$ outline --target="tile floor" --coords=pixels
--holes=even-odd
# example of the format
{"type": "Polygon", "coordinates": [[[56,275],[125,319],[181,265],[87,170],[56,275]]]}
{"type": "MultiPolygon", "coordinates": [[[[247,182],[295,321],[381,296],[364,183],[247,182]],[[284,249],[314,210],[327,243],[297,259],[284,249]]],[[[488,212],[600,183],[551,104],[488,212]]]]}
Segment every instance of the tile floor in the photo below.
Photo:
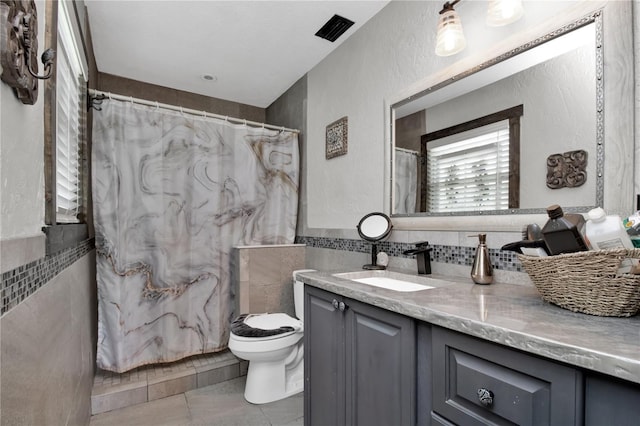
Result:
{"type": "Polygon", "coordinates": [[[94,378],[91,401],[93,415],[134,405],[185,393],[192,390],[205,387],[240,377],[246,375],[248,363],[235,357],[229,350],[221,352],[194,356],[172,363],[150,365],[141,367],[125,373],[119,374],[98,369],[94,378]]]}
{"type": "Polygon", "coordinates": [[[303,426],[303,393],[270,404],[254,405],[247,402],[243,396],[246,375],[238,378],[213,385],[188,391],[184,393],[91,416],[90,426],[135,425],[148,425],[229,426],[233,425],[250,426],[276,425],[281,426],[303,426]]]}

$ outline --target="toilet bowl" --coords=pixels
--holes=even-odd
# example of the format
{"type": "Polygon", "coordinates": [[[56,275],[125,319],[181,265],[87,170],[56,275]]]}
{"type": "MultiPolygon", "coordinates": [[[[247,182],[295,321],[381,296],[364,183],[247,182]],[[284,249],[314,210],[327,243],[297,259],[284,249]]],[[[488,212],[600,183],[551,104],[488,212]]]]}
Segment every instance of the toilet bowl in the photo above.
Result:
{"type": "Polygon", "coordinates": [[[229,343],[229,349],[236,357],[249,361],[244,396],[249,403],[260,404],[276,401],[293,395],[302,391],[304,387],[303,354],[303,283],[296,279],[296,273],[312,270],[299,270],[293,272],[294,298],[297,319],[283,313],[247,314],[241,315],[232,322],[229,343]]]}

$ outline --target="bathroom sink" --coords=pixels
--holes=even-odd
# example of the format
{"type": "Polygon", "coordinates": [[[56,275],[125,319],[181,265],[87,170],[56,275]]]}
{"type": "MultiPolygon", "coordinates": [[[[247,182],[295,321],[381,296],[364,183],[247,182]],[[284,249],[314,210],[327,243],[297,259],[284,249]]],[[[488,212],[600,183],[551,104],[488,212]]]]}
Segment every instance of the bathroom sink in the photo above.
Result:
{"type": "Polygon", "coordinates": [[[412,292],[426,290],[453,284],[451,282],[444,280],[429,277],[417,276],[389,271],[359,271],[357,272],[337,273],[332,275],[339,278],[347,279],[372,286],[400,292],[412,292]]]}

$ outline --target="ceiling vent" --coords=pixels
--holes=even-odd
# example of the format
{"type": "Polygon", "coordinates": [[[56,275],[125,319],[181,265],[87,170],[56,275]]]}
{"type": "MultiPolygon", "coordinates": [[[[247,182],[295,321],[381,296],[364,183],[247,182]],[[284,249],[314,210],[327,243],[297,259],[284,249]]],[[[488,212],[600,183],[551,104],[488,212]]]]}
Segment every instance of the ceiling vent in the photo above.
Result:
{"type": "Polygon", "coordinates": [[[327,40],[333,42],[336,40],[354,24],[354,22],[338,15],[334,15],[333,17],[326,22],[323,26],[315,35],[319,37],[327,40]]]}

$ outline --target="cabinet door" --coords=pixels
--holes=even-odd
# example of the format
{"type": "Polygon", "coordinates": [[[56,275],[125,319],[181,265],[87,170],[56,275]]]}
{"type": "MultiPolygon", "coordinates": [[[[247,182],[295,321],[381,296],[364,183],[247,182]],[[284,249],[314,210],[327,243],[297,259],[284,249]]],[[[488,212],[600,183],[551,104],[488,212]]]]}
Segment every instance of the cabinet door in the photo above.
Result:
{"type": "Polygon", "coordinates": [[[344,316],[334,305],[334,300],[343,301],[340,297],[328,292],[313,287],[305,286],[304,320],[305,324],[304,343],[304,355],[305,385],[304,393],[305,407],[304,421],[306,426],[339,425],[345,424],[345,387],[344,330],[343,326],[344,316]]]}
{"type": "Polygon", "coordinates": [[[586,380],[585,400],[585,426],[592,426],[610,425],[623,426],[637,426],[640,422],[640,385],[622,381],[609,377],[597,375],[589,375],[586,380]]]}
{"type": "Polygon", "coordinates": [[[347,423],[354,425],[415,425],[415,332],[414,321],[410,318],[362,303],[347,299],[345,313],[347,376],[347,423]]]}

